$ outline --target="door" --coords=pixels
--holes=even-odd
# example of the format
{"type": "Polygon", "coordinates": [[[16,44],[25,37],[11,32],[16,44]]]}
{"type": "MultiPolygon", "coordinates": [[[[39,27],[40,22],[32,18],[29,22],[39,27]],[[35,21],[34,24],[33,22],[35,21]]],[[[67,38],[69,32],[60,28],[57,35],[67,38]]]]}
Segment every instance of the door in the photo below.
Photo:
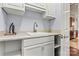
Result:
{"type": "Polygon", "coordinates": [[[41,47],[37,46],[32,46],[28,47],[25,47],[24,50],[24,56],[42,56],[42,51],[41,47]]]}
{"type": "Polygon", "coordinates": [[[79,48],[79,3],[78,5],[78,50],[79,48]]]}
{"type": "Polygon", "coordinates": [[[54,43],[49,43],[47,44],[42,47],[43,55],[44,56],[54,56],[54,43]]]}

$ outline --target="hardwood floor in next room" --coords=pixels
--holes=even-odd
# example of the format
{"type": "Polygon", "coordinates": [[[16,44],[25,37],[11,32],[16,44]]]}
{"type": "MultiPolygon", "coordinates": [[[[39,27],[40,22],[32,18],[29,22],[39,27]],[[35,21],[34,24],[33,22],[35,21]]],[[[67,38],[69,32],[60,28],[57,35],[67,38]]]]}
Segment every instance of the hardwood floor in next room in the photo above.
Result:
{"type": "Polygon", "coordinates": [[[75,48],[71,47],[70,48],[70,56],[79,56],[79,50],[75,48]]]}
{"type": "Polygon", "coordinates": [[[70,56],[79,56],[78,44],[78,40],[77,39],[73,39],[71,40],[70,41],[70,56]]]}

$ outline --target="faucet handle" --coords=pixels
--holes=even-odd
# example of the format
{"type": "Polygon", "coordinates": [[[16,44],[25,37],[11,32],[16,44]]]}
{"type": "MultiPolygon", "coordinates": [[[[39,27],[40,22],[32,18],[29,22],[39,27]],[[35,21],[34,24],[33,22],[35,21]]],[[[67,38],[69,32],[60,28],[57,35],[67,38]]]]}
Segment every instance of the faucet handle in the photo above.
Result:
{"type": "Polygon", "coordinates": [[[39,26],[38,25],[35,21],[34,23],[33,30],[35,32],[37,32],[37,28],[35,28],[39,26]]]}

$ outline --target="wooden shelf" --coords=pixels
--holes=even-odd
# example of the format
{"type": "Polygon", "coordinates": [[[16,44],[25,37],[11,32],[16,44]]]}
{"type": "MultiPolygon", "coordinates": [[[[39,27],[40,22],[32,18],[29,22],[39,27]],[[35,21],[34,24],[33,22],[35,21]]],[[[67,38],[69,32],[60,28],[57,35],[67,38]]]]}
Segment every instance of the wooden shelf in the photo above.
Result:
{"type": "Polygon", "coordinates": [[[57,48],[62,46],[61,45],[57,45],[53,48],[57,48]]]}

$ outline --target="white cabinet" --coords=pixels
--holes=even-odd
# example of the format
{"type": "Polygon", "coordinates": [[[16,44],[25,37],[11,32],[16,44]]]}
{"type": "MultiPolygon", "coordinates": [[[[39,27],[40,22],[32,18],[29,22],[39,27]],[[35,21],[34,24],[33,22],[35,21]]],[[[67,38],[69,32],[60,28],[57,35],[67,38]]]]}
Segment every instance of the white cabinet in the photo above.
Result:
{"type": "Polygon", "coordinates": [[[27,56],[54,56],[54,45],[53,41],[45,43],[35,45],[33,46],[25,47],[23,52],[25,53],[22,55],[27,56]]]}
{"type": "Polygon", "coordinates": [[[25,4],[21,3],[4,3],[3,2],[2,7],[7,13],[13,14],[20,15],[24,14],[25,10],[25,4]]]}
{"type": "Polygon", "coordinates": [[[33,46],[24,48],[24,56],[41,56],[42,55],[42,51],[41,47],[37,46],[35,46],[31,47],[33,46]]]}
{"type": "Polygon", "coordinates": [[[53,16],[53,12],[55,11],[55,7],[52,7],[55,5],[51,3],[47,3],[46,6],[46,15],[51,16],[53,16]]]}
{"type": "Polygon", "coordinates": [[[0,56],[21,56],[21,49],[20,45],[21,45],[20,41],[1,41],[0,44],[0,56]]]}
{"type": "Polygon", "coordinates": [[[49,37],[39,37],[39,38],[32,38],[28,40],[24,40],[22,41],[22,55],[24,55],[24,56],[53,56],[54,55],[54,41],[53,40],[54,40],[54,36],[49,36],[49,37]],[[25,44],[25,42],[28,43],[28,47],[27,44],[25,44]],[[35,39],[37,39],[35,40],[35,39]],[[52,39],[52,40],[51,40],[52,39]],[[34,41],[33,40],[34,40],[34,41]],[[40,40],[40,41],[39,41],[40,40]],[[32,43],[33,42],[33,43],[32,43]]]}
{"type": "Polygon", "coordinates": [[[0,7],[2,7],[2,3],[0,3],[0,7]]]}
{"type": "Polygon", "coordinates": [[[54,41],[53,40],[54,40],[54,36],[35,37],[35,38],[29,38],[29,39],[25,39],[25,40],[23,39],[23,40],[20,40],[18,41],[18,40],[15,40],[13,41],[12,39],[11,41],[6,41],[5,42],[3,41],[3,42],[0,42],[0,56],[21,56],[22,55],[22,56],[54,56],[54,41]],[[28,45],[24,43],[28,43],[28,45]],[[32,42],[34,42],[32,43],[32,42]],[[35,40],[34,39],[35,39],[35,40]],[[34,41],[33,40],[34,40],[34,41]],[[39,41],[40,40],[40,41],[39,41]]]}
{"type": "Polygon", "coordinates": [[[0,56],[6,55],[5,54],[5,47],[4,42],[0,42],[0,56]]]}
{"type": "Polygon", "coordinates": [[[38,44],[47,42],[52,41],[54,40],[54,36],[50,36],[48,37],[44,37],[34,38],[26,40],[23,40],[23,44],[25,47],[38,44]]]}
{"type": "Polygon", "coordinates": [[[48,44],[47,44],[42,47],[44,57],[45,56],[54,56],[54,43],[53,42],[48,44]]]}
{"type": "Polygon", "coordinates": [[[57,7],[56,4],[52,3],[47,3],[45,4],[46,10],[46,14],[45,12],[44,18],[49,20],[50,19],[55,19],[56,7],[57,7]]]}
{"type": "Polygon", "coordinates": [[[45,5],[42,3],[25,3],[26,9],[36,12],[43,13],[46,11],[45,5]]]}
{"type": "Polygon", "coordinates": [[[27,3],[25,4],[30,4],[31,5],[39,8],[46,9],[44,3],[27,3]]]}
{"type": "Polygon", "coordinates": [[[5,41],[5,56],[21,56],[21,41],[19,40],[16,40],[12,41],[5,41]]]}

